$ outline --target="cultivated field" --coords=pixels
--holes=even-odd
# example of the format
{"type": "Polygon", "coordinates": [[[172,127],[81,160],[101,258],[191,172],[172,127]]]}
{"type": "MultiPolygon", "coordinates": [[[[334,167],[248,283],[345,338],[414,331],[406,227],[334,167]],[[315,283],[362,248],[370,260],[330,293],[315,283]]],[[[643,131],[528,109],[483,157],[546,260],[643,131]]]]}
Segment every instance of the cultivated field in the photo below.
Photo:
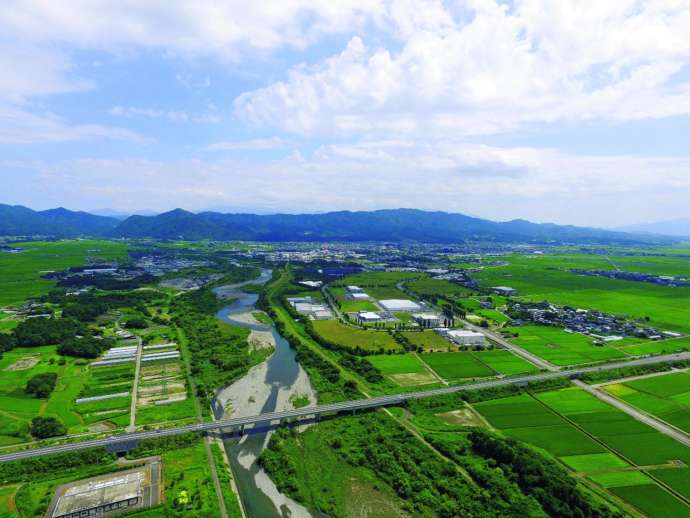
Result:
{"type": "Polygon", "coordinates": [[[530,395],[526,394],[478,403],[473,405],[492,425],[506,434],[541,448],[560,458],[563,463],[652,517],[687,516],[690,510],[686,502],[674,495],[673,491],[680,493],[687,490],[688,483],[683,477],[689,470],[683,466],[690,462],[690,450],[579,389],[571,388],[530,395]]]}
{"type": "Polygon", "coordinates": [[[126,258],[127,245],[115,242],[98,240],[67,241],[19,243],[15,245],[25,251],[16,254],[0,253],[0,307],[9,305],[20,304],[27,298],[47,293],[55,285],[54,281],[41,279],[41,271],[58,271],[74,266],[79,266],[85,264],[87,260],[100,261],[126,258]]]}
{"type": "Polygon", "coordinates": [[[690,332],[690,322],[686,317],[690,309],[690,288],[675,288],[647,283],[597,277],[574,275],[570,268],[613,270],[615,265],[629,271],[642,271],[661,275],[679,273],[688,274],[687,259],[674,257],[614,256],[571,254],[567,255],[515,255],[504,258],[510,265],[485,269],[474,276],[484,286],[507,285],[517,289],[520,297],[537,301],[547,299],[553,303],[600,310],[608,313],[638,317],[650,317],[651,324],[666,329],[690,332]]]}
{"type": "Polygon", "coordinates": [[[610,344],[603,346],[594,346],[591,338],[577,333],[567,333],[563,329],[554,327],[530,325],[506,329],[519,335],[515,338],[511,337],[510,341],[519,346],[556,365],[562,366],[573,365],[624,358],[626,354],[615,348],[610,344]]]}
{"type": "Polygon", "coordinates": [[[314,330],[322,337],[326,340],[345,348],[352,349],[360,348],[362,350],[375,352],[381,350],[400,351],[401,347],[389,333],[381,331],[367,331],[343,324],[336,320],[328,320],[326,321],[316,321],[312,322],[314,330]]]}
{"type": "Polygon", "coordinates": [[[679,372],[630,381],[620,384],[609,384],[604,387],[610,394],[648,413],[656,416],[670,424],[690,434],[690,372],[679,372]]]}

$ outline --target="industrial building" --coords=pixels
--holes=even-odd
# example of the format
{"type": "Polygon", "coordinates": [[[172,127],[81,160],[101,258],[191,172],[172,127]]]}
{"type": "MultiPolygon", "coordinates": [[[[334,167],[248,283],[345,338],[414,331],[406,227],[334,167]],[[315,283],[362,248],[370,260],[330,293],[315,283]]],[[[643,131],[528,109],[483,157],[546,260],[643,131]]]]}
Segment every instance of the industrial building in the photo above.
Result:
{"type": "Polygon", "coordinates": [[[160,502],[160,480],[161,468],[159,460],[157,459],[136,468],[82,480],[62,485],[58,487],[46,514],[46,518],[78,518],[96,516],[107,516],[135,510],[156,505],[160,502]]]}
{"type": "Polygon", "coordinates": [[[467,330],[450,330],[445,332],[445,335],[454,343],[462,347],[466,347],[479,346],[484,347],[486,344],[486,338],[484,334],[478,332],[467,330]]]}
{"type": "Polygon", "coordinates": [[[416,313],[412,314],[412,318],[422,327],[439,327],[441,324],[441,318],[439,315],[431,313],[416,313]]]}
{"type": "Polygon", "coordinates": [[[413,312],[418,311],[423,308],[419,304],[410,300],[404,299],[387,299],[378,301],[380,306],[387,311],[392,312],[413,312]]]}
{"type": "Polygon", "coordinates": [[[365,323],[378,322],[382,320],[381,316],[376,313],[369,311],[362,311],[357,314],[357,318],[359,322],[365,323]]]}

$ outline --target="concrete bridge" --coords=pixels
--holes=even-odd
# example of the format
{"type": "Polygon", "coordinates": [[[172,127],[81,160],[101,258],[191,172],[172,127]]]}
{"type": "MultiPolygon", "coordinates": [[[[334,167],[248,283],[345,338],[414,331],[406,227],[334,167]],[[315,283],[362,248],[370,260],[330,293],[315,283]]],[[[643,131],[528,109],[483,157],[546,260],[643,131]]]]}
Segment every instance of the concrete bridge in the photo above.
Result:
{"type": "Polygon", "coordinates": [[[141,440],[175,435],[193,432],[202,433],[217,431],[224,433],[242,433],[255,428],[273,426],[288,422],[297,422],[302,419],[312,419],[325,414],[330,415],[399,404],[410,400],[515,384],[522,385],[540,381],[562,378],[576,378],[588,373],[635,366],[690,360],[690,351],[603,364],[521,376],[516,376],[427,390],[341,402],[244,417],[233,418],[150,431],[132,432],[108,437],[29,449],[0,455],[0,462],[4,462],[52,454],[92,448],[105,448],[111,451],[126,451],[133,448],[141,440]]]}

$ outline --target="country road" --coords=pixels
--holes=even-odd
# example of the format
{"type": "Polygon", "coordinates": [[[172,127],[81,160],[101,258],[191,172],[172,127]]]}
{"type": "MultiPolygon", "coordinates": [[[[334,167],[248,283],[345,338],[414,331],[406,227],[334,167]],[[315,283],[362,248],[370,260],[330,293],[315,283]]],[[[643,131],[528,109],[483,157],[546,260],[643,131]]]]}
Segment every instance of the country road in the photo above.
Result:
{"type": "Polygon", "coordinates": [[[690,360],[690,352],[679,353],[614,362],[593,366],[491,380],[428,390],[356,400],[243,417],[227,419],[158,430],[134,432],[97,439],[31,449],[0,455],[0,462],[4,462],[56,453],[75,451],[83,449],[109,446],[124,443],[134,443],[141,440],[193,432],[205,432],[213,430],[242,430],[248,426],[264,425],[304,417],[318,416],[324,414],[367,409],[402,403],[409,400],[466,391],[482,389],[513,384],[521,384],[565,377],[573,378],[586,373],[628,367],[686,360],[690,360]]]}

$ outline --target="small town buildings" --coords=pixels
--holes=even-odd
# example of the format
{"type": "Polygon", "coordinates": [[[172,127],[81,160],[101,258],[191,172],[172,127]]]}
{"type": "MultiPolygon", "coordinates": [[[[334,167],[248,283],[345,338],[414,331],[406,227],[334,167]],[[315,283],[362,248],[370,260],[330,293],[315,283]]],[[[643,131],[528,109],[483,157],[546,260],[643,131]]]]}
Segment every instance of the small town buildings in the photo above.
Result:
{"type": "Polygon", "coordinates": [[[450,330],[445,334],[452,342],[462,347],[466,347],[479,346],[484,347],[486,344],[486,338],[484,334],[469,330],[450,330]]]}
{"type": "Polygon", "coordinates": [[[439,315],[431,313],[416,313],[411,316],[421,327],[434,328],[441,326],[441,318],[439,315]]]}
{"type": "Polygon", "coordinates": [[[378,301],[380,306],[387,311],[392,312],[413,312],[418,311],[422,308],[418,303],[405,299],[386,299],[378,301]]]}

